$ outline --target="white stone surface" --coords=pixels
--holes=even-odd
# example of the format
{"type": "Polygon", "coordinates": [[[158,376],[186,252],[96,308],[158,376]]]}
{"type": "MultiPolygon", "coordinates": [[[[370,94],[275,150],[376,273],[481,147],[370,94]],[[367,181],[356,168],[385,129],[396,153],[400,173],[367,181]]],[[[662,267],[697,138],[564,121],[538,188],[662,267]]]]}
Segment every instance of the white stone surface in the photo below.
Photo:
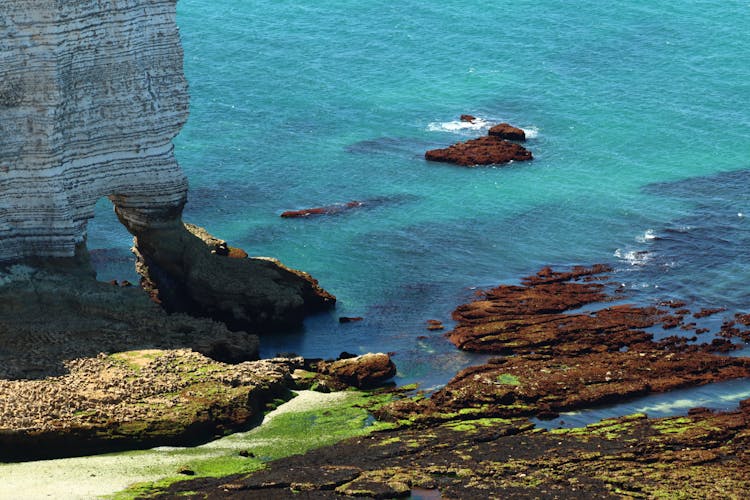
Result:
{"type": "Polygon", "coordinates": [[[86,225],[99,198],[109,196],[132,228],[158,225],[179,217],[187,192],[187,180],[174,159],[172,141],[188,117],[188,93],[182,65],[183,54],[175,21],[175,0],[1,0],[0,5],[0,262],[31,256],[73,256],[75,246],[85,238],[86,225]]]}

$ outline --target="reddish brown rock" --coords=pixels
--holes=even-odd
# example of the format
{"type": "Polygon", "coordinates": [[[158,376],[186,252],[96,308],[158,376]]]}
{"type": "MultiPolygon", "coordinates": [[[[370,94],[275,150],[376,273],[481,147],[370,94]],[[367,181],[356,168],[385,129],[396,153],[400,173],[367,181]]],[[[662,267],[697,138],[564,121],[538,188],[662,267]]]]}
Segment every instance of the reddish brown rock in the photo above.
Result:
{"type": "Polygon", "coordinates": [[[373,387],[379,385],[396,375],[396,368],[389,355],[384,353],[369,353],[357,357],[341,359],[334,361],[319,361],[316,368],[319,373],[333,377],[350,386],[361,388],[373,387]]]}
{"type": "Polygon", "coordinates": [[[356,322],[363,321],[363,317],[339,317],[339,323],[345,324],[346,323],[356,322]]]}
{"type": "Polygon", "coordinates": [[[445,329],[444,328],[444,326],[441,321],[432,319],[427,321],[427,329],[431,331],[436,331],[445,329]]]}
{"type": "Polygon", "coordinates": [[[485,292],[475,302],[458,307],[453,315],[458,324],[448,337],[461,349],[512,356],[492,359],[484,365],[469,368],[460,373],[444,388],[427,400],[398,402],[384,410],[394,418],[440,419],[461,411],[480,416],[509,417],[527,416],[552,417],[560,412],[616,402],[650,393],[750,376],[750,358],[720,356],[713,352],[729,352],[736,346],[725,339],[714,339],[710,344],[692,345],[697,337],[670,336],[656,343],[646,328],[674,321],[674,316],[657,308],[628,305],[608,306],[606,266],[595,266],[591,268],[578,267],[566,273],[555,272],[548,268],[522,280],[522,285],[504,285],[485,292]],[[586,312],[577,310],[586,305],[586,312]]]}
{"type": "Polygon", "coordinates": [[[502,139],[517,141],[525,141],[526,138],[524,130],[506,123],[502,123],[492,127],[488,132],[489,135],[498,137],[502,139]]]}
{"type": "Polygon", "coordinates": [[[425,153],[425,158],[430,161],[453,163],[464,166],[502,164],[514,161],[527,161],[533,159],[532,153],[520,145],[492,136],[486,136],[453,145],[447,148],[430,150],[425,153]]]}
{"type": "Polygon", "coordinates": [[[355,201],[351,201],[344,204],[338,204],[329,206],[312,208],[297,210],[286,211],[281,214],[281,217],[286,218],[298,218],[307,217],[313,215],[330,215],[339,213],[349,209],[356,208],[362,206],[364,202],[355,201]]]}
{"type": "Polygon", "coordinates": [[[473,123],[476,119],[476,117],[472,115],[466,114],[462,114],[460,117],[460,121],[465,122],[473,123]]]}

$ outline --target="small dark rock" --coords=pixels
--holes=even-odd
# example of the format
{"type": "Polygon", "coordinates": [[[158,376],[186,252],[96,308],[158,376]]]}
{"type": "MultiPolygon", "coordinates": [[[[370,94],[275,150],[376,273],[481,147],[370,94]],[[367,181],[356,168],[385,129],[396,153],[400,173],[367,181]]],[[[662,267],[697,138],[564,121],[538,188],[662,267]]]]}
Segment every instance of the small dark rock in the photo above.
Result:
{"type": "Polygon", "coordinates": [[[363,320],[363,318],[361,317],[339,317],[339,323],[345,324],[344,323],[358,322],[363,320]]]}
{"type": "Polygon", "coordinates": [[[177,473],[180,474],[190,476],[191,476],[195,475],[195,471],[186,466],[185,466],[178,468],[177,473]]]}

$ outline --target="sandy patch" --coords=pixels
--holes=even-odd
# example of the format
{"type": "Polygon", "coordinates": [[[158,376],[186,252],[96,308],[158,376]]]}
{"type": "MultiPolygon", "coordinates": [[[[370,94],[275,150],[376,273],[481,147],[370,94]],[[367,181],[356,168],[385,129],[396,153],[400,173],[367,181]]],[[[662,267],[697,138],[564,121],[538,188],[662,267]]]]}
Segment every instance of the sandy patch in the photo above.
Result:
{"type": "Polygon", "coordinates": [[[91,499],[115,493],[136,482],[153,481],[173,474],[186,461],[223,455],[223,451],[249,448],[256,444],[254,437],[265,423],[277,416],[286,413],[320,409],[347,398],[350,394],[343,392],[324,394],[311,391],[300,391],[299,395],[267,415],[261,426],[250,431],[231,435],[195,448],[160,447],[148,450],[85,457],[7,464],[0,464],[0,499],[16,500],[55,499],[91,499]]]}

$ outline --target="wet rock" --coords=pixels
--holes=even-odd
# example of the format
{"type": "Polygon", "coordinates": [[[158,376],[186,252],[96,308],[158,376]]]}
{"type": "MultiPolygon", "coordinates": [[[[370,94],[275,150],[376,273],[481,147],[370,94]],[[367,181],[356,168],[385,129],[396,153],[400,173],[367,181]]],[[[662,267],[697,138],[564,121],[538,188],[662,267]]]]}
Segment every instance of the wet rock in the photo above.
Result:
{"type": "Polygon", "coordinates": [[[431,331],[436,331],[443,330],[444,326],[441,321],[437,320],[428,320],[427,323],[427,329],[431,331]]]}
{"type": "Polygon", "coordinates": [[[232,330],[261,332],[297,326],[302,322],[305,316],[332,308],[335,304],[335,297],[321,288],[316,280],[306,273],[289,268],[274,259],[257,257],[253,258],[227,258],[216,253],[216,248],[223,246],[224,242],[215,238],[199,227],[181,223],[164,229],[142,231],[135,239],[136,269],[142,277],[141,284],[169,312],[183,312],[198,316],[205,316],[224,323],[232,330]]]}
{"type": "Polygon", "coordinates": [[[303,209],[286,211],[281,214],[281,217],[286,218],[298,218],[307,217],[313,215],[330,215],[339,213],[349,209],[357,208],[363,206],[364,202],[355,201],[351,201],[346,203],[321,207],[303,209]]]}
{"type": "Polygon", "coordinates": [[[340,359],[336,361],[322,361],[317,364],[317,371],[323,375],[327,375],[339,380],[347,385],[359,388],[375,387],[392,378],[396,373],[396,368],[388,355],[383,353],[369,353],[357,357],[340,359]]]}
{"type": "Polygon", "coordinates": [[[501,123],[490,128],[488,135],[497,137],[508,140],[517,141],[526,141],[525,131],[524,130],[506,123],[501,123]]]}
{"type": "Polygon", "coordinates": [[[425,157],[428,161],[445,162],[465,166],[497,164],[502,164],[514,161],[526,161],[534,159],[532,153],[523,147],[495,136],[486,136],[464,142],[460,142],[446,148],[430,150],[425,153],[425,157]]]}
{"type": "Polygon", "coordinates": [[[486,364],[465,369],[428,400],[398,402],[384,411],[385,418],[394,419],[416,418],[426,420],[461,411],[472,411],[474,415],[498,417],[530,416],[549,417],[561,412],[621,401],[650,393],[750,376],[750,358],[720,356],[713,352],[735,348],[731,342],[716,338],[709,344],[691,345],[692,338],[673,336],[655,342],[645,329],[674,321],[672,315],[657,308],[627,305],[607,306],[613,297],[607,293],[607,266],[594,266],[590,268],[578,267],[563,273],[546,268],[535,275],[523,279],[521,285],[503,285],[482,293],[476,301],[461,306],[452,314],[458,325],[447,337],[461,349],[512,356],[490,359],[486,364]]]}
{"type": "Polygon", "coordinates": [[[461,115],[460,116],[460,121],[465,122],[473,123],[476,119],[476,117],[472,115],[467,114],[463,114],[461,115]]]}
{"type": "Polygon", "coordinates": [[[339,317],[339,323],[346,324],[344,323],[358,322],[363,321],[363,317],[339,317]]]}

